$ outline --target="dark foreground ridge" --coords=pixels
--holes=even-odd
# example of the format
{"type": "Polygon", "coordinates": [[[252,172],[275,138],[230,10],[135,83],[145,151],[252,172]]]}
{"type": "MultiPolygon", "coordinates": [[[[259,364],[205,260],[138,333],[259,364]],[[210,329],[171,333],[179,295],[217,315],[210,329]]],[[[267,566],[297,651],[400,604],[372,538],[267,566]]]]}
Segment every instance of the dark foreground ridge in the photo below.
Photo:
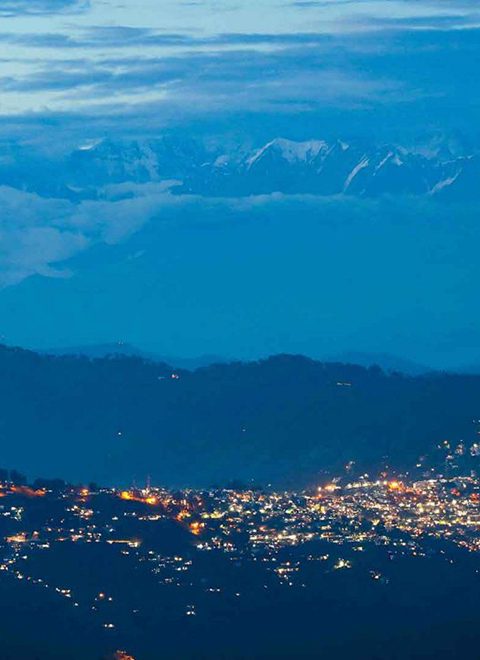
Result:
{"type": "Polygon", "coordinates": [[[249,484],[300,487],[317,482],[320,475],[348,468],[355,474],[377,469],[413,470],[418,477],[452,459],[442,448],[445,440],[453,447],[464,441],[466,456],[471,456],[480,426],[480,375],[434,374],[414,377],[351,365],[319,363],[301,356],[282,355],[258,362],[214,365],[192,371],[176,371],[167,365],[135,357],[113,356],[101,359],[42,355],[20,349],[0,347],[0,433],[4,466],[18,466],[31,477],[61,475],[68,480],[130,485],[135,479],[142,484],[149,474],[154,482],[172,486],[203,487],[238,480],[249,484]]]}

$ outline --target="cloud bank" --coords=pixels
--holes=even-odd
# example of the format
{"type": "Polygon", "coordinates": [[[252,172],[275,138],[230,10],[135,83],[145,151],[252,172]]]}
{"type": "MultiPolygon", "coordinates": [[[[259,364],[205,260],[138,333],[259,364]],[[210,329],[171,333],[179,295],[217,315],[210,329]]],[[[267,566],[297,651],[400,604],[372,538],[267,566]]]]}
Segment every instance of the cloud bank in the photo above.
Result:
{"type": "Polygon", "coordinates": [[[151,133],[168,124],[220,122],[237,117],[248,134],[262,124],[266,131],[273,115],[288,115],[292,127],[299,115],[311,122],[355,121],[362,111],[365,130],[384,125],[406,128],[424,123],[449,124],[468,130],[480,102],[480,87],[471,84],[480,43],[480,16],[475,2],[406,0],[388,1],[261,2],[258,8],[243,0],[233,6],[220,2],[180,6],[166,0],[159,14],[156,1],[146,0],[139,8],[130,0],[118,6],[110,0],[89,5],[71,0],[7,0],[2,11],[18,16],[20,20],[5,22],[0,32],[0,43],[5,44],[5,53],[0,62],[1,134],[28,136],[50,125],[55,132],[78,132],[87,124],[98,133],[124,134],[133,131],[151,133]],[[52,12],[74,12],[67,23],[52,12]],[[37,17],[26,22],[20,17],[27,12],[37,17]],[[462,102],[468,92],[470,103],[462,102]]]}
{"type": "Polygon", "coordinates": [[[0,187],[0,287],[17,284],[29,276],[36,274],[51,277],[67,277],[72,273],[64,263],[79,253],[99,243],[113,244],[123,241],[151,219],[161,214],[162,208],[176,202],[165,190],[165,186],[159,184],[154,186],[139,187],[134,197],[93,201],[74,203],[61,199],[49,199],[8,187],[0,187]]]}

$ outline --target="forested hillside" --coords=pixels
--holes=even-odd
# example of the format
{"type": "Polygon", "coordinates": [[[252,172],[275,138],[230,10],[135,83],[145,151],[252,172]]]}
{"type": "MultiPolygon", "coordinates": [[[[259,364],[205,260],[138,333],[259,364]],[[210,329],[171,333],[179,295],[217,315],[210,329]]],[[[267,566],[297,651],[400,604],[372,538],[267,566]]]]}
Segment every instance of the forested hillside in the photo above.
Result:
{"type": "Polygon", "coordinates": [[[192,371],[174,371],[167,365],[130,357],[113,356],[101,359],[40,355],[22,349],[0,348],[0,416],[1,466],[23,470],[30,476],[61,477],[76,481],[97,480],[102,483],[144,482],[148,474],[157,484],[202,486],[234,480],[302,486],[316,482],[325,472],[342,470],[349,461],[355,461],[355,470],[375,470],[387,464],[396,469],[413,468],[421,455],[427,454],[421,470],[433,460],[441,460],[436,446],[447,439],[454,446],[463,439],[469,448],[478,436],[476,420],[480,417],[480,376],[436,374],[414,377],[385,373],[378,368],[318,362],[302,357],[282,355],[258,362],[214,365],[192,371]]]}

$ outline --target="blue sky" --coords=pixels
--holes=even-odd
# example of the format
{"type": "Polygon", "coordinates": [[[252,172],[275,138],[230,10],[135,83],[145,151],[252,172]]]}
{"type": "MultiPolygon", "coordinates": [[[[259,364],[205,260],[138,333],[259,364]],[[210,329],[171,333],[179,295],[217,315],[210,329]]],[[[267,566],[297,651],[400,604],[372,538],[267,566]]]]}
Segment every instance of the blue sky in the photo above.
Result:
{"type": "MultiPolygon", "coordinates": [[[[164,354],[189,355],[208,353],[247,357],[286,350],[304,352],[320,357],[347,350],[393,353],[438,366],[480,361],[479,314],[476,309],[478,209],[474,203],[449,208],[420,200],[364,201],[271,197],[246,200],[172,197],[162,186],[133,189],[127,199],[108,197],[79,203],[0,185],[0,335],[9,343],[43,347],[124,340],[164,354]]],[[[279,135],[293,139],[366,137],[370,140],[409,144],[426,134],[454,136],[476,149],[479,143],[480,10],[477,2],[465,0],[240,0],[228,1],[97,0],[5,0],[0,9],[0,157],[8,160],[17,148],[34,147],[41,154],[32,164],[32,178],[42,171],[42,158],[101,139],[142,139],[173,131],[176,135],[257,146],[279,135]]]]}

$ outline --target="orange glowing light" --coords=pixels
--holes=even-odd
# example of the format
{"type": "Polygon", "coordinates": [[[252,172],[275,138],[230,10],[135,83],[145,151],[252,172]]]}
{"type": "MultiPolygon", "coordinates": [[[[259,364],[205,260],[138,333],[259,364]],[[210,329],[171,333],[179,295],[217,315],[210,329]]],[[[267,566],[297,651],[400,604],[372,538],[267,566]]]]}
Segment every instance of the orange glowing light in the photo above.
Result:
{"type": "Polygon", "coordinates": [[[330,484],[325,485],[323,489],[327,492],[331,493],[336,491],[338,488],[338,486],[336,484],[332,483],[330,484]]]}
{"type": "Polygon", "coordinates": [[[35,490],[27,486],[12,486],[11,490],[15,493],[23,495],[27,497],[42,497],[46,495],[46,491],[42,489],[35,490]]]}
{"type": "Polygon", "coordinates": [[[25,533],[20,533],[6,538],[7,543],[24,543],[27,541],[27,537],[25,533]]]}
{"type": "Polygon", "coordinates": [[[121,491],[119,495],[120,499],[127,501],[132,501],[150,505],[151,506],[155,506],[159,504],[160,500],[155,496],[151,495],[147,497],[143,497],[130,491],[124,490],[126,491],[121,491]]]}
{"type": "Polygon", "coordinates": [[[197,522],[192,522],[189,527],[192,534],[197,535],[201,533],[203,527],[203,523],[197,522]]]}
{"type": "Polygon", "coordinates": [[[389,490],[395,491],[399,491],[403,489],[403,484],[400,482],[396,480],[391,480],[393,481],[389,481],[387,485],[388,485],[389,490]]]}

